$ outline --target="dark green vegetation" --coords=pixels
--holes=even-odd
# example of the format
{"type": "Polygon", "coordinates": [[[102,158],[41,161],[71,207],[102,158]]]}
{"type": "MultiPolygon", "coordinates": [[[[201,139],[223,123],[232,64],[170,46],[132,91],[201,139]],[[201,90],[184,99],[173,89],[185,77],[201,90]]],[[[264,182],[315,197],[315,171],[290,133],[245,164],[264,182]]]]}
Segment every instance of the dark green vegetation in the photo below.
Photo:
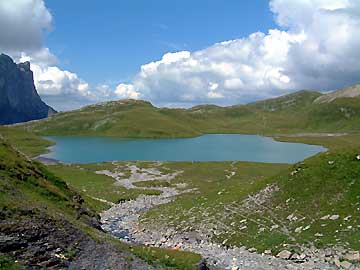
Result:
{"type": "Polygon", "coordinates": [[[1,139],[0,144],[0,249],[0,269],[15,269],[15,259],[21,265],[27,266],[31,265],[44,268],[72,267],[79,269],[96,264],[94,260],[99,259],[105,263],[98,269],[104,269],[111,265],[116,265],[115,269],[146,269],[148,264],[152,264],[158,269],[194,269],[194,264],[200,260],[199,256],[194,254],[124,245],[120,242],[111,238],[99,230],[99,223],[97,214],[92,209],[92,205],[85,200],[62,180],[49,171],[46,167],[28,159],[18,152],[8,143],[1,139]]]}
{"type": "Polygon", "coordinates": [[[23,267],[14,262],[14,260],[7,257],[4,257],[0,256],[0,270],[12,269],[13,270],[19,270],[23,269],[23,267]]]}
{"type": "Polygon", "coordinates": [[[296,93],[277,98],[244,105],[239,105],[227,107],[221,107],[213,105],[203,105],[194,107],[190,109],[171,109],[154,107],[149,102],[129,100],[117,101],[93,105],[77,110],[58,114],[50,118],[25,125],[41,135],[74,135],[107,136],[140,138],[149,137],[157,138],[168,137],[191,137],[209,133],[245,133],[270,135],[279,134],[291,134],[303,132],[344,132],[351,133],[360,131],[360,97],[341,97],[325,102],[317,102],[318,98],[326,96],[317,92],[304,90],[296,93]]]}

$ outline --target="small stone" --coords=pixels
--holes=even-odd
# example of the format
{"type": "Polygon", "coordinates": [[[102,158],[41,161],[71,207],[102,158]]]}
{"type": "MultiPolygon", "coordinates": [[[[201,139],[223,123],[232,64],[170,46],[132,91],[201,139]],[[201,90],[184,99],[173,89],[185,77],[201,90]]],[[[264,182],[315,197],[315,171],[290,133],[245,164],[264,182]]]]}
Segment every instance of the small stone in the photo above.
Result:
{"type": "Polygon", "coordinates": [[[342,268],[346,269],[350,269],[352,265],[350,262],[346,261],[342,261],[340,264],[342,268]]]}
{"type": "Polygon", "coordinates": [[[264,253],[266,255],[271,255],[272,254],[271,250],[265,250],[264,253]]]}
{"type": "Polygon", "coordinates": [[[290,215],[286,218],[290,221],[293,219],[294,215],[295,214],[292,214],[290,215]]]}
{"type": "Polygon", "coordinates": [[[333,254],[332,250],[330,249],[326,249],[325,252],[325,257],[331,257],[333,254]]]}
{"type": "Polygon", "coordinates": [[[197,269],[200,270],[210,270],[205,261],[203,261],[199,264],[198,265],[197,269]]]}
{"type": "Polygon", "coordinates": [[[337,220],[339,217],[339,215],[333,215],[328,218],[331,220],[337,220]]]}
{"type": "Polygon", "coordinates": [[[360,261],[360,252],[358,251],[353,251],[355,252],[350,252],[344,256],[345,259],[352,262],[356,262],[360,261]]]}
{"type": "Polygon", "coordinates": [[[303,226],[299,227],[295,229],[295,233],[300,233],[302,231],[303,227],[301,227],[303,226]]]}
{"type": "Polygon", "coordinates": [[[329,219],[330,215],[326,215],[320,218],[321,220],[325,220],[329,219]]]}
{"type": "Polygon", "coordinates": [[[330,165],[332,165],[336,162],[332,161],[328,161],[329,166],[330,165]]]}
{"type": "Polygon", "coordinates": [[[358,155],[357,154],[356,159],[360,161],[360,155],[358,155]]]}
{"type": "Polygon", "coordinates": [[[287,260],[290,259],[290,258],[292,254],[291,252],[287,250],[284,250],[277,254],[277,257],[283,259],[287,260]]]}
{"type": "Polygon", "coordinates": [[[336,257],[334,260],[334,264],[338,267],[341,267],[341,263],[339,259],[339,258],[336,257]]]}

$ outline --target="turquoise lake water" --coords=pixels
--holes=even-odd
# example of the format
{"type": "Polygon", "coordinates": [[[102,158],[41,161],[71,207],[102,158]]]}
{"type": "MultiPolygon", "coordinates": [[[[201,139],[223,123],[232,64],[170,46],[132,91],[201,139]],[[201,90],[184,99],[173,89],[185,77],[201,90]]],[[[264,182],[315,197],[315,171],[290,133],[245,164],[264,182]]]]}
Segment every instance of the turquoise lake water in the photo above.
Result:
{"type": "Polygon", "coordinates": [[[224,134],[215,134],[211,135],[206,135],[194,138],[174,139],[120,139],[104,137],[70,137],[50,136],[46,138],[57,143],[49,149],[53,152],[42,156],[55,159],[65,162],[76,163],[89,163],[120,160],[165,161],[247,161],[277,163],[295,163],[325,150],[323,147],[303,144],[278,142],[270,138],[254,135],[224,134]]]}

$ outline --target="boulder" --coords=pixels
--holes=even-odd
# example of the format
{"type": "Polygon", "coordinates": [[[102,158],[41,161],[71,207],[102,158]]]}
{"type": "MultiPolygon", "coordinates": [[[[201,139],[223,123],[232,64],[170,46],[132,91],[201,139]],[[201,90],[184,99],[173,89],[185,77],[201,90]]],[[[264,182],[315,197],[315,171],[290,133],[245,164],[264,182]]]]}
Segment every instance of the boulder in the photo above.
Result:
{"type": "Polygon", "coordinates": [[[206,263],[207,262],[203,260],[203,261],[200,262],[197,267],[198,270],[210,270],[206,263]]]}
{"type": "Polygon", "coordinates": [[[287,250],[282,250],[284,251],[279,252],[277,255],[278,258],[287,260],[291,258],[292,254],[291,252],[287,250]]]}

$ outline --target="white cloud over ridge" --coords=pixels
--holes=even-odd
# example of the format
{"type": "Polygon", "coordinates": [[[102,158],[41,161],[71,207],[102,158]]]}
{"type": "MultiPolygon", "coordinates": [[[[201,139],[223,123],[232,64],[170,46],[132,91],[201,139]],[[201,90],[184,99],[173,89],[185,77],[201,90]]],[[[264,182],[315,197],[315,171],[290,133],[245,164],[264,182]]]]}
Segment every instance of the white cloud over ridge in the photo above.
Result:
{"type": "Polygon", "coordinates": [[[252,100],[276,96],[296,90],[303,89],[330,90],[360,81],[360,3],[356,0],[271,0],[270,7],[275,16],[280,29],[271,29],[267,34],[259,32],[245,38],[218,43],[208,48],[193,52],[185,51],[165,54],[161,60],[143,65],[131,84],[126,87],[132,89],[131,93],[136,92],[139,98],[148,99],[160,105],[175,104],[182,106],[189,106],[200,103],[230,104],[247,102],[252,100]]]}

